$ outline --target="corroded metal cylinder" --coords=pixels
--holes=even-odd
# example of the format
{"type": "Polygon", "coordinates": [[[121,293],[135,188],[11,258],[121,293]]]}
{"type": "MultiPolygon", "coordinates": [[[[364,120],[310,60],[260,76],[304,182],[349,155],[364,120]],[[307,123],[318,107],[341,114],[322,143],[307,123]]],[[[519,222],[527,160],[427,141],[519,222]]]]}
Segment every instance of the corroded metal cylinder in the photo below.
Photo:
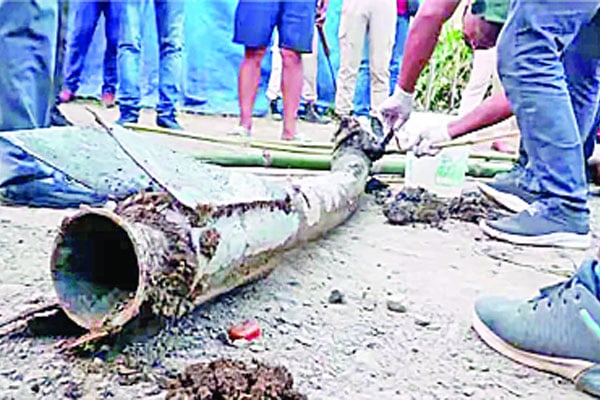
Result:
{"type": "MultiPolygon", "coordinates": [[[[277,255],[299,243],[314,239],[343,222],[356,210],[368,176],[372,155],[364,148],[370,139],[354,123],[343,127],[334,155],[330,174],[293,180],[284,184],[259,180],[222,169],[211,177],[233,193],[208,193],[204,198],[215,197],[214,201],[197,202],[192,208],[185,188],[174,191],[139,193],[118,204],[114,210],[87,208],[64,220],[54,246],[51,262],[51,272],[59,302],[68,316],[79,325],[94,332],[115,332],[137,315],[143,305],[156,314],[169,317],[182,316],[204,301],[268,274],[277,265],[277,255]]],[[[198,182],[192,191],[197,194],[205,187],[215,187],[214,182],[198,182]]]]}

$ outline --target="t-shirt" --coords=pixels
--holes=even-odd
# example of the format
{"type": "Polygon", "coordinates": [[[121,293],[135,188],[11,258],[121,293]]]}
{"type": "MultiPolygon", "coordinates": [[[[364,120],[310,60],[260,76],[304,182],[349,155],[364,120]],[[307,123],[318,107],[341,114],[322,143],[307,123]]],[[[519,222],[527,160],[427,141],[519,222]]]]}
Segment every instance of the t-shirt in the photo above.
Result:
{"type": "Polygon", "coordinates": [[[473,0],[472,5],[472,12],[476,15],[481,14],[486,21],[496,23],[503,24],[506,20],[510,3],[510,0],[473,0]]]}

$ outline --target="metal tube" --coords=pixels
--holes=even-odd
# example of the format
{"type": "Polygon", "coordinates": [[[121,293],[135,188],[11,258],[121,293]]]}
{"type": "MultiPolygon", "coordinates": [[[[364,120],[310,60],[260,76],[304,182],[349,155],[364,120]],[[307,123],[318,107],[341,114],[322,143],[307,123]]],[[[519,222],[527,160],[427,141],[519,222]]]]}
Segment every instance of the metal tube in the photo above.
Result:
{"type": "MultiPolygon", "coordinates": [[[[118,204],[114,211],[87,208],[64,220],[54,246],[51,262],[52,277],[59,302],[68,316],[79,325],[93,332],[115,332],[138,314],[142,308],[167,317],[178,317],[192,310],[200,303],[267,274],[277,265],[277,255],[301,242],[314,239],[343,222],[356,210],[368,177],[371,161],[367,156],[371,138],[354,123],[338,136],[342,138],[333,155],[331,173],[325,175],[291,180],[286,185],[265,181],[261,183],[274,194],[270,199],[260,200],[239,180],[239,174],[225,170],[207,179],[219,180],[224,190],[240,190],[239,196],[227,196],[214,192],[213,197],[235,199],[227,202],[204,201],[191,207],[178,200],[178,193],[186,193],[185,187],[174,193],[165,192],[137,194],[118,204]]],[[[215,187],[214,182],[189,182],[195,192],[205,187],[215,187]]]]}

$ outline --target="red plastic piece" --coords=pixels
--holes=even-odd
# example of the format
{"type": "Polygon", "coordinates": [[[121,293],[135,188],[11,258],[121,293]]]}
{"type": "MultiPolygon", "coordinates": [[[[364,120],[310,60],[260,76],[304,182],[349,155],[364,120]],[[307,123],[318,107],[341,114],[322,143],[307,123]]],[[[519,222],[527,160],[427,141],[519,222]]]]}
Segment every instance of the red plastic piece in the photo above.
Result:
{"type": "Polygon", "coordinates": [[[232,340],[236,340],[243,339],[250,341],[257,339],[261,334],[261,329],[259,323],[255,320],[248,320],[238,324],[236,324],[230,327],[228,331],[229,338],[232,340]]]}

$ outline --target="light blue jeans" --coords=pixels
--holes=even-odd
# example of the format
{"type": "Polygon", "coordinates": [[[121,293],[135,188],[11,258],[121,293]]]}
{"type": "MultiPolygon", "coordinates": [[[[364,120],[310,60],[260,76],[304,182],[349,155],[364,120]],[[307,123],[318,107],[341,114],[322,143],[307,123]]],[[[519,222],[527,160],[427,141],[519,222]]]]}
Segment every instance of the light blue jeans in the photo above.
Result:
{"type": "Polygon", "coordinates": [[[76,28],[71,29],[67,42],[67,51],[65,63],[65,76],[64,85],[71,91],[75,93],[79,87],[81,74],[83,70],[85,59],[95,31],[100,15],[103,14],[105,19],[105,28],[106,46],[103,64],[103,80],[102,93],[116,94],[117,78],[117,47],[119,31],[117,9],[116,0],[71,0],[69,6],[73,17],[72,22],[76,28]]]}
{"type": "MultiPolygon", "coordinates": [[[[159,99],[156,110],[159,118],[175,118],[175,107],[180,94],[180,89],[182,66],[183,29],[185,0],[153,0],[155,9],[155,18],[159,48],[159,99]]],[[[120,34],[118,49],[119,103],[122,118],[136,118],[139,114],[141,96],[140,89],[141,29],[143,24],[149,23],[143,19],[143,0],[121,0],[119,3],[121,7],[119,14],[120,34]]]]}
{"type": "MultiPolygon", "coordinates": [[[[354,114],[360,116],[368,116],[371,107],[370,100],[370,81],[368,40],[365,40],[364,55],[359,69],[354,99],[354,114]]],[[[406,38],[408,33],[409,21],[409,16],[398,16],[397,20],[395,40],[390,63],[390,94],[392,93],[396,85],[401,67],[406,38]]]]}
{"type": "Polygon", "coordinates": [[[0,131],[46,127],[49,121],[49,110],[54,100],[54,91],[53,82],[58,22],[58,0],[0,0],[0,53],[2,57],[0,64],[0,131]]]}
{"type": "Polygon", "coordinates": [[[509,16],[498,42],[499,74],[522,133],[522,141],[527,157],[527,177],[520,182],[530,191],[540,193],[547,201],[555,204],[568,214],[581,219],[589,218],[583,144],[591,131],[598,102],[600,78],[600,16],[596,13],[600,7],[600,1],[526,0],[512,0],[509,16]]]}

